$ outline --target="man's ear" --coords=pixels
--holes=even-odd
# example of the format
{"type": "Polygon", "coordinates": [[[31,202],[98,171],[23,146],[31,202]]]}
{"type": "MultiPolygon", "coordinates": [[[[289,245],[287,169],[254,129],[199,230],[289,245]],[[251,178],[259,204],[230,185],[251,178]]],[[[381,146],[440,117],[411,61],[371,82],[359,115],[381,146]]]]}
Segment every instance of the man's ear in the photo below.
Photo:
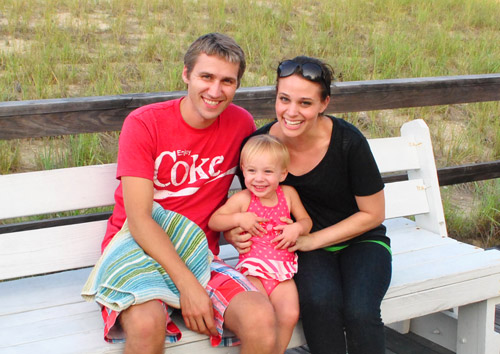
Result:
{"type": "Polygon", "coordinates": [[[182,77],[183,81],[187,84],[189,84],[189,79],[188,70],[186,66],[183,67],[182,77]]]}

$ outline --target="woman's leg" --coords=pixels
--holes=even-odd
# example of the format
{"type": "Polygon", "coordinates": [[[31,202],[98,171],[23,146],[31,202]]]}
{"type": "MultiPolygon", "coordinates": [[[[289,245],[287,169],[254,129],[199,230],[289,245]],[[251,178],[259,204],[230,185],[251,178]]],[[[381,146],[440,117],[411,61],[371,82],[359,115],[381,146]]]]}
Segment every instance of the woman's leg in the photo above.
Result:
{"type": "Polygon", "coordinates": [[[269,296],[270,300],[273,305],[276,314],[278,325],[278,337],[280,345],[280,349],[279,353],[284,353],[290,341],[294,329],[299,317],[299,305],[297,289],[294,281],[291,279],[282,282],[278,284],[269,296]]]}
{"type": "Polygon", "coordinates": [[[381,302],[389,286],[392,271],[391,264],[391,256],[387,249],[380,245],[372,242],[359,242],[339,252],[342,276],[342,286],[344,294],[344,314],[347,343],[349,354],[363,354],[367,353],[378,354],[385,354],[385,347],[384,327],[381,317],[380,308],[381,302]]]}
{"type": "Polygon", "coordinates": [[[306,252],[299,252],[298,272],[294,278],[298,288],[301,316],[305,335],[309,348],[313,354],[346,354],[346,349],[344,330],[344,323],[342,311],[343,305],[343,299],[340,269],[338,262],[338,253],[321,250],[306,252]]]}

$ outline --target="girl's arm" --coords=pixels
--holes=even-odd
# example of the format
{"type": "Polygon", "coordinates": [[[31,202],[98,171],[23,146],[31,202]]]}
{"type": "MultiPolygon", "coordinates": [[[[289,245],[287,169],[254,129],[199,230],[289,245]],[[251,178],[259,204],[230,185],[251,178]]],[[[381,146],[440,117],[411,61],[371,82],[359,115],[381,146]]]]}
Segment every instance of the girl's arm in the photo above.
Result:
{"type": "Polygon", "coordinates": [[[295,245],[289,248],[290,251],[297,251],[295,250],[308,251],[326,247],[346,241],[362,234],[380,225],[385,220],[385,202],[384,191],[382,190],[372,195],[360,197],[361,196],[355,196],[359,211],[358,212],[336,224],[319,231],[313,233],[306,237],[299,237],[295,245]]]}
{"type": "Polygon", "coordinates": [[[253,213],[246,211],[250,203],[250,194],[247,190],[243,190],[230,197],[226,203],[214,212],[209,221],[208,226],[214,231],[226,231],[234,228],[239,227],[253,235],[259,235],[266,230],[258,223],[261,222],[266,221],[266,219],[258,217],[253,213]]]}

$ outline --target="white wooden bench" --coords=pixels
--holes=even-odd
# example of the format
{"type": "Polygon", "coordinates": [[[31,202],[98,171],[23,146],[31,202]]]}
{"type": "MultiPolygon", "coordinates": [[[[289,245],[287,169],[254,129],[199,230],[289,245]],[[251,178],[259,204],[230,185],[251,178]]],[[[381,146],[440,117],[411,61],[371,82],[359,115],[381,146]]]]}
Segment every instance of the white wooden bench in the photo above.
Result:
{"type": "MultiPolygon", "coordinates": [[[[399,137],[369,140],[381,173],[402,172],[408,171],[408,181],[386,183],[387,225],[393,248],[393,276],[391,285],[382,305],[383,321],[404,332],[410,330],[460,354],[498,354],[500,350],[500,335],[494,331],[495,304],[500,303],[500,251],[485,250],[448,238],[428,128],[421,119],[404,124],[399,137]],[[405,216],[414,216],[414,221],[409,220],[405,216]]],[[[103,339],[103,327],[97,305],[83,301],[80,292],[92,266],[100,256],[100,245],[107,222],[102,220],[62,226],[53,226],[25,231],[0,233],[0,343],[0,353],[114,353],[123,351],[123,344],[107,344],[103,339]]],[[[109,205],[113,205],[113,193],[117,184],[114,164],[6,175],[0,176],[0,220],[35,215],[109,205]]],[[[165,345],[167,353],[238,353],[238,348],[212,349],[206,337],[183,329],[183,338],[179,343],[165,345]]],[[[299,323],[289,347],[305,343],[299,323]]],[[[222,255],[231,262],[237,258],[231,246],[222,246],[222,255]]]]}

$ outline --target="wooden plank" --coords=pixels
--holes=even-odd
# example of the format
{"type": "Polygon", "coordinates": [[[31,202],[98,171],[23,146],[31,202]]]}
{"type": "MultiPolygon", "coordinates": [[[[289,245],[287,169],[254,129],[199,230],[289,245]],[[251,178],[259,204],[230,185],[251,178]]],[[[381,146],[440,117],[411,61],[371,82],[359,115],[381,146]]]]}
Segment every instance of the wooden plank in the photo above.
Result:
{"type": "MultiPolygon", "coordinates": [[[[131,110],[149,103],[173,99],[184,95],[185,91],[81,98],[40,100],[0,103],[0,139],[10,139],[31,137],[52,136],[90,132],[115,131],[120,130],[124,119],[131,110]]],[[[326,113],[349,112],[461,103],[500,100],[500,74],[485,74],[448,77],[435,77],[348,82],[340,82],[332,85],[332,101],[326,113]]],[[[250,111],[256,119],[274,118],[274,86],[257,87],[241,88],[236,93],[234,102],[250,111]]]]}
{"type": "Polygon", "coordinates": [[[420,168],[418,157],[416,150],[415,142],[413,140],[406,137],[393,137],[391,138],[387,138],[369,139],[368,141],[380,172],[385,173],[397,172],[420,168]]]}
{"type": "Polygon", "coordinates": [[[429,207],[425,190],[426,188],[422,180],[421,179],[415,180],[398,182],[387,184],[385,186],[384,191],[386,203],[385,204],[385,217],[388,219],[405,216],[421,214],[429,212],[429,207]]]}
{"type": "Polygon", "coordinates": [[[0,240],[0,279],[10,279],[29,275],[46,273],[89,266],[94,265],[100,255],[100,248],[106,227],[107,221],[98,221],[90,223],[27,231],[1,235],[0,240]]]}
{"type": "Polygon", "coordinates": [[[0,176],[0,195],[10,203],[0,203],[0,219],[49,213],[93,207],[114,205],[114,192],[118,184],[116,177],[116,164],[107,164],[32,172],[0,176]],[[34,200],[38,201],[36,203],[30,202],[34,200]]]}
{"type": "MultiPolygon", "coordinates": [[[[47,352],[53,353],[57,352],[66,353],[114,353],[123,351],[123,344],[112,345],[105,342],[102,337],[103,333],[101,316],[96,304],[84,302],[80,299],[77,303],[71,303],[63,305],[41,308],[35,311],[25,311],[11,314],[0,317],[0,349],[2,353],[14,349],[19,353],[46,352],[41,348],[53,348],[47,352]]],[[[189,353],[195,352],[210,353],[219,353],[220,349],[211,348],[208,341],[208,337],[187,330],[180,315],[175,313],[174,320],[181,330],[183,334],[181,341],[173,344],[166,344],[167,353],[187,353],[185,347],[189,343],[189,353]]],[[[295,330],[295,334],[290,343],[290,347],[305,344],[301,324],[295,330]]],[[[226,349],[231,353],[239,353],[239,347],[226,349]]],[[[32,298],[39,293],[33,292],[32,298]]]]}
{"type": "Polygon", "coordinates": [[[485,162],[446,167],[438,169],[438,177],[440,186],[450,185],[477,181],[500,178],[500,159],[495,161],[485,162]]]}
{"type": "Polygon", "coordinates": [[[394,268],[398,271],[415,267],[423,267],[434,262],[438,259],[444,261],[450,258],[454,258],[468,255],[472,253],[482,252],[484,251],[480,248],[472,246],[468,247],[464,247],[464,244],[456,242],[452,243],[448,243],[413,251],[397,254],[393,254],[393,262],[394,268]]]}
{"type": "MultiPolygon", "coordinates": [[[[438,169],[439,186],[445,186],[460,183],[465,183],[474,181],[478,181],[496,178],[500,178],[500,160],[497,161],[446,167],[438,169]]],[[[38,229],[38,228],[59,226],[98,220],[104,220],[110,218],[111,212],[105,212],[96,214],[82,215],[37,221],[33,221],[17,224],[0,225],[0,234],[10,232],[38,229]]],[[[409,176],[405,173],[382,177],[385,183],[390,183],[407,180],[409,176]]],[[[231,190],[240,189],[239,182],[235,181],[231,186],[231,190]]]]}
{"type": "MultiPolygon", "coordinates": [[[[433,262],[427,263],[427,267],[421,267],[417,266],[402,269],[398,269],[394,272],[390,288],[387,293],[386,298],[401,296],[418,292],[427,289],[439,288],[444,286],[466,282],[472,279],[492,276],[499,280],[495,286],[496,292],[500,291],[500,252],[496,251],[484,251],[447,259],[447,262],[441,262],[439,259],[433,262]]],[[[457,298],[464,294],[456,294],[457,298]]],[[[483,297],[483,288],[480,292],[483,297]]],[[[477,292],[475,287],[472,292],[477,292]]]]}
{"type": "Polygon", "coordinates": [[[382,316],[385,323],[388,324],[437,312],[480,301],[497,296],[499,289],[500,275],[497,273],[482,277],[471,278],[470,280],[434,287],[422,288],[422,290],[404,294],[391,295],[387,293],[382,303],[382,316]],[[475,291],[480,288],[482,291],[475,291]]]}
{"type": "Polygon", "coordinates": [[[26,312],[30,312],[39,309],[57,307],[80,302],[84,302],[80,293],[91,271],[90,267],[76,270],[26,278],[8,281],[0,282],[0,309],[0,319],[8,315],[26,312]],[[30,292],[25,290],[30,288],[30,292]]]}
{"type": "MultiPolygon", "coordinates": [[[[430,248],[442,245],[448,245],[457,241],[447,237],[441,237],[427,230],[419,228],[415,226],[410,226],[393,230],[390,226],[387,229],[387,235],[391,240],[391,246],[393,254],[397,254],[416,251],[421,249],[430,248]]],[[[394,219],[383,222],[386,224],[394,219]]]]}

